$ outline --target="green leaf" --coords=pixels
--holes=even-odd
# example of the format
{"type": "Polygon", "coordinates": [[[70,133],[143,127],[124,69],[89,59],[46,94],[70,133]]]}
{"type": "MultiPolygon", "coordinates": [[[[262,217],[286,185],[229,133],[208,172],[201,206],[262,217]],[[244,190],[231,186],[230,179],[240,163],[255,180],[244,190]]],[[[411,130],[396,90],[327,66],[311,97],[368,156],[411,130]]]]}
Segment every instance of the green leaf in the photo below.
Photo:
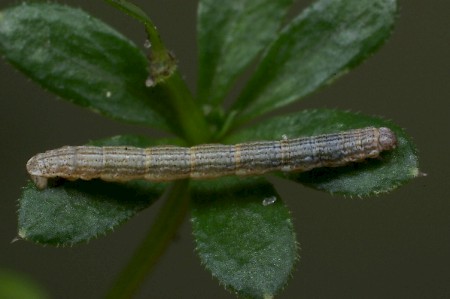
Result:
{"type": "Polygon", "coordinates": [[[139,181],[135,181],[123,184],[109,183],[97,180],[89,181],[64,182],[62,185],[42,190],[38,190],[31,181],[25,188],[19,203],[19,237],[37,243],[61,246],[72,245],[87,241],[100,235],[108,233],[143,209],[149,206],[161,196],[164,188],[163,184],[155,184],[139,181]]]}
{"type": "Polygon", "coordinates": [[[196,243],[196,248],[202,262],[223,285],[243,297],[260,298],[270,298],[282,289],[289,278],[298,257],[296,240],[289,211],[281,200],[271,184],[261,178],[245,179],[227,178],[205,182],[194,182],[193,187],[192,217],[193,231],[196,243]]]}
{"type": "Polygon", "coordinates": [[[239,74],[254,60],[256,56],[268,43],[274,39],[287,11],[292,4],[293,0],[248,0],[244,1],[240,0],[219,1],[213,0],[200,0],[198,8],[198,22],[197,26],[199,55],[199,73],[198,90],[199,96],[204,102],[217,103],[222,100],[239,74]]]}
{"type": "Polygon", "coordinates": [[[146,58],[134,44],[109,26],[78,9],[50,3],[27,3],[0,12],[0,51],[8,61],[46,89],[71,102],[112,118],[133,123],[148,125],[162,129],[169,129],[166,121],[154,110],[164,105],[160,98],[149,95],[149,89],[144,85],[148,75],[146,58]]]}
{"type": "Polygon", "coordinates": [[[238,113],[238,123],[244,122],[254,117],[291,103],[302,98],[318,89],[356,66],[381,46],[384,41],[389,37],[394,23],[397,11],[397,4],[395,0],[321,0],[316,2],[297,17],[283,30],[276,41],[272,44],[255,73],[232,108],[238,113]]]}
{"type": "Polygon", "coordinates": [[[227,143],[241,142],[251,140],[266,140],[281,139],[284,134],[289,138],[294,138],[302,136],[310,136],[329,133],[370,126],[380,127],[382,126],[391,128],[397,134],[398,144],[396,149],[390,152],[383,153],[380,159],[370,159],[362,163],[355,163],[345,167],[316,169],[308,172],[285,175],[285,177],[314,188],[332,193],[353,196],[366,196],[390,191],[418,176],[419,172],[417,151],[413,143],[404,130],[391,122],[379,118],[335,110],[321,109],[317,110],[308,110],[287,116],[278,117],[270,119],[261,124],[243,131],[227,140],[227,143]]]}
{"type": "Polygon", "coordinates": [[[49,297],[42,288],[33,281],[22,275],[14,272],[2,269],[0,272],[0,298],[15,299],[40,299],[49,298],[49,297]]]}
{"type": "MultiPolygon", "coordinates": [[[[99,235],[108,233],[143,209],[148,207],[161,196],[167,184],[142,181],[133,181],[121,184],[115,183],[108,183],[100,180],[84,181],[79,180],[72,182],[67,181],[55,187],[39,190],[30,182],[25,187],[19,202],[19,237],[38,243],[65,246],[87,241],[99,235]]],[[[143,147],[155,144],[159,141],[133,136],[118,136],[90,143],[97,145],[131,145],[143,147]]]]}

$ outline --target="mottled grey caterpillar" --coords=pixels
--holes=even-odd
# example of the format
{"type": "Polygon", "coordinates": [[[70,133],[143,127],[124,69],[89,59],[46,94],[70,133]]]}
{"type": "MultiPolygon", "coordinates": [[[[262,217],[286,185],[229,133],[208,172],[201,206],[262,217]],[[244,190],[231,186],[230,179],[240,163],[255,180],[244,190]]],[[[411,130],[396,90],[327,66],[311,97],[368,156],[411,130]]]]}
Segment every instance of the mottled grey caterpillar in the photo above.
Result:
{"type": "Polygon", "coordinates": [[[70,180],[82,179],[87,180],[98,178],[107,181],[120,182],[137,179],[141,179],[158,182],[175,180],[184,178],[205,179],[231,175],[260,175],[272,171],[295,172],[307,171],[319,167],[336,167],[345,165],[349,163],[362,161],[368,158],[377,158],[382,151],[394,149],[397,143],[395,134],[388,128],[367,127],[367,128],[351,130],[332,134],[275,141],[260,141],[231,145],[209,144],[190,147],[160,146],[145,148],[139,148],[126,146],[116,147],[76,146],[68,146],[38,154],[30,159],[27,164],[28,172],[38,188],[46,188],[48,179],[58,177],[70,180]]]}

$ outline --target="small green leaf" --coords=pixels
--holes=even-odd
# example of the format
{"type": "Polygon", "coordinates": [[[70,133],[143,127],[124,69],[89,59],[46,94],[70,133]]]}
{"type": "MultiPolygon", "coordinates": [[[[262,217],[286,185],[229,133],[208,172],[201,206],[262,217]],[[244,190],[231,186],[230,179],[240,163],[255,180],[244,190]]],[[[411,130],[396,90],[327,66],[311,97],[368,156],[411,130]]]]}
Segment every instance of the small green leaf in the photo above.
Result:
{"type": "Polygon", "coordinates": [[[97,180],[89,181],[64,182],[62,185],[42,190],[38,190],[31,181],[25,188],[19,203],[19,237],[37,243],[61,246],[73,245],[81,242],[85,242],[102,234],[108,233],[143,209],[149,206],[161,196],[164,188],[163,184],[155,184],[139,181],[135,181],[123,184],[109,183],[97,180]]]}
{"type": "Polygon", "coordinates": [[[26,277],[21,274],[12,272],[12,271],[1,269],[0,272],[0,298],[11,299],[44,299],[49,297],[43,289],[33,281],[26,277]]]}
{"type": "Polygon", "coordinates": [[[327,191],[331,193],[353,196],[366,196],[390,191],[418,176],[419,172],[417,151],[411,140],[407,135],[404,130],[391,122],[379,118],[335,110],[321,109],[317,110],[308,110],[287,116],[278,117],[270,119],[261,124],[243,131],[234,136],[230,137],[227,143],[241,142],[245,140],[266,140],[281,139],[284,134],[289,138],[294,138],[302,136],[310,136],[372,126],[380,127],[382,126],[391,128],[397,134],[398,144],[396,149],[390,152],[383,153],[380,159],[370,159],[362,163],[355,163],[345,167],[316,169],[308,172],[286,175],[285,177],[317,189],[327,191]]]}
{"type": "Polygon", "coordinates": [[[112,118],[133,123],[149,125],[161,129],[168,129],[168,125],[155,109],[162,106],[161,98],[149,96],[149,89],[144,85],[148,75],[146,58],[136,46],[123,36],[102,22],[77,9],[50,3],[27,3],[0,12],[0,51],[8,61],[45,88],[67,100],[112,118]]]}
{"type": "Polygon", "coordinates": [[[258,53],[271,41],[276,37],[276,32],[280,27],[286,13],[293,1],[289,0],[248,0],[244,1],[240,0],[217,1],[213,0],[200,0],[198,8],[198,22],[197,26],[199,54],[199,76],[198,89],[199,97],[203,102],[217,103],[223,99],[236,78],[255,58],[258,53]]]}
{"type": "Polygon", "coordinates": [[[271,184],[261,178],[245,179],[227,178],[205,182],[197,182],[193,183],[192,223],[198,253],[202,262],[223,285],[243,297],[260,298],[270,298],[282,289],[289,278],[298,257],[296,240],[289,211],[281,200],[271,184]]]}
{"type": "Polygon", "coordinates": [[[319,0],[303,12],[286,27],[268,50],[252,78],[232,108],[238,113],[238,123],[244,122],[254,117],[291,103],[304,97],[356,66],[381,46],[384,41],[389,37],[394,23],[397,11],[397,4],[395,0],[319,0]]]}
{"type": "MultiPolygon", "coordinates": [[[[133,181],[121,184],[104,182],[99,180],[85,181],[78,180],[73,182],[65,182],[58,186],[42,190],[38,190],[31,182],[24,188],[23,193],[19,201],[19,237],[38,243],[54,245],[71,245],[87,241],[99,235],[108,233],[143,209],[149,206],[160,197],[167,185],[163,183],[154,183],[142,181],[133,181]]],[[[99,141],[93,141],[89,144],[98,145],[131,145],[143,147],[157,144],[159,140],[153,140],[144,137],[130,136],[117,136],[99,141]]]]}

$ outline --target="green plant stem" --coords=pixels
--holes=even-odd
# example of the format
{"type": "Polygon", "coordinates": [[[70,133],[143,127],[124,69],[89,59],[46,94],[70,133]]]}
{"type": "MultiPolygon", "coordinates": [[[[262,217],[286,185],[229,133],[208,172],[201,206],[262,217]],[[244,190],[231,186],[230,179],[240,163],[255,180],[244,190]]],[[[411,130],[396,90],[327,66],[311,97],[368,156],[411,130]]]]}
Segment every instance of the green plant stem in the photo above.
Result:
{"type": "Polygon", "coordinates": [[[195,101],[185,82],[181,77],[177,70],[171,77],[167,79],[164,83],[168,92],[167,99],[171,101],[171,105],[176,114],[177,122],[180,124],[183,136],[191,145],[203,143],[207,142],[210,137],[210,130],[204,115],[195,101]]]}
{"type": "Polygon", "coordinates": [[[200,106],[195,102],[191,92],[177,70],[176,61],[167,49],[161,39],[157,30],[150,17],[140,8],[129,1],[119,0],[104,0],[109,4],[123,11],[142,23],[145,27],[147,34],[148,40],[151,46],[151,52],[149,62],[149,67],[150,77],[154,84],[164,85],[167,100],[171,101],[171,106],[176,115],[172,116],[177,120],[172,121],[180,124],[178,129],[186,140],[191,144],[199,144],[208,141],[210,137],[210,130],[200,106]]]}
{"type": "Polygon", "coordinates": [[[158,259],[164,252],[172,240],[175,234],[185,217],[189,205],[188,184],[188,180],[176,181],[168,194],[166,200],[142,244],[138,248],[128,263],[119,275],[106,297],[107,299],[132,298],[156,263],[158,259]]]}

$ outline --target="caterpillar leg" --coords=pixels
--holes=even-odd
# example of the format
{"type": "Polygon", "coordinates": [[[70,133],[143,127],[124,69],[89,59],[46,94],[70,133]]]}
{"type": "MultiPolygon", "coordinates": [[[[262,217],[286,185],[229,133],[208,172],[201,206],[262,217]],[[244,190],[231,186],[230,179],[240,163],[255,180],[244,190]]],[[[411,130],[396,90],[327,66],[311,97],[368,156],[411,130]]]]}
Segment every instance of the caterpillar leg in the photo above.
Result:
{"type": "Polygon", "coordinates": [[[47,188],[48,184],[48,178],[41,176],[39,176],[31,175],[31,178],[34,183],[38,189],[43,189],[47,188]]]}

